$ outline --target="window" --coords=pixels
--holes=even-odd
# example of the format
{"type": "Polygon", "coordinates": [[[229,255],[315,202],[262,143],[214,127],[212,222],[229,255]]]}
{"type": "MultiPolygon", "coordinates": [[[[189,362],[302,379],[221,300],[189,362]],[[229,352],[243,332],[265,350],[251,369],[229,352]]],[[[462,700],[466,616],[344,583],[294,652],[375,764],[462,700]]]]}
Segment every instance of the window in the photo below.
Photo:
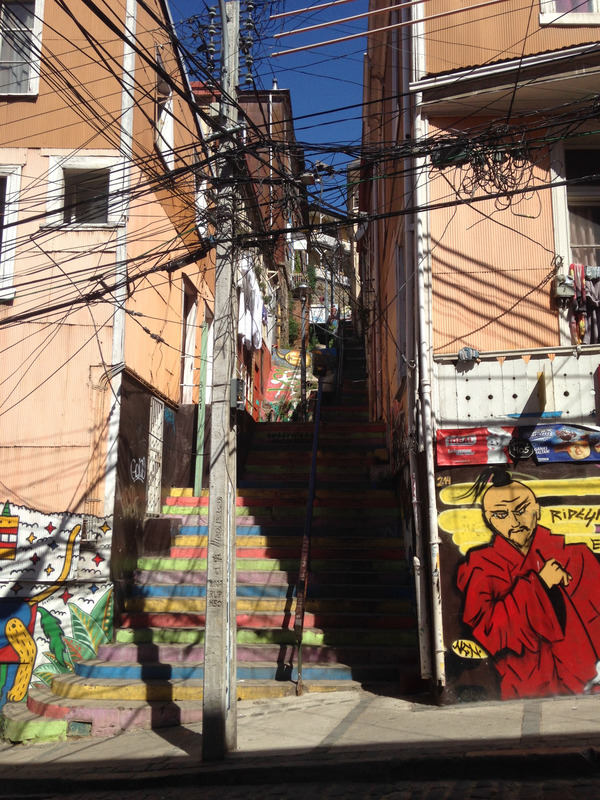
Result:
{"type": "Polygon", "coordinates": [[[47,213],[47,223],[51,225],[64,225],[82,227],[112,226],[119,223],[121,215],[121,195],[118,184],[121,171],[115,168],[121,163],[119,157],[103,156],[78,156],[69,157],[50,156],[47,213]]]}
{"type": "Polygon", "coordinates": [[[21,167],[0,165],[0,302],[12,300],[15,295],[13,278],[16,235],[16,224],[18,216],[18,201],[21,179],[21,167]]]}
{"type": "Polygon", "coordinates": [[[110,175],[109,169],[84,171],[82,170],[64,169],[64,223],[69,224],[95,224],[108,222],[109,179],[110,175]]]}
{"type": "MultiPolygon", "coordinates": [[[[596,267],[600,267],[600,178],[596,180],[579,184],[570,184],[567,189],[567,200],[569,220],[569,229],[571,262],[596,267]]],[[[598,150],[565,150],[565,174],[568,181],[589,176],[594,164],[598,164],[598,150]]]]}
{"type": "MultiPolygon", "coordinates": [[[[173,97],[172,89],[168,82],[157,71],[155,111],[155,143],[168,168],[173,169],[175,160],[174,147],[174,130],[173,97]]],[[[156,55],[157,65],[164,74],[165,69],[160,54],[156,55]]]]}
{"type": "Polygon", "coordinates": [[[600,0],[540,0],[540,24],[569,25],[589,25],[600,24],[600,0]]]}
{"type": "Polygon", "coordinates": [[[18,2],[0,1],[0,95],[13,94],[34,94],[38,91],[41,36],[41,1],[22,0],[18,2]]]}

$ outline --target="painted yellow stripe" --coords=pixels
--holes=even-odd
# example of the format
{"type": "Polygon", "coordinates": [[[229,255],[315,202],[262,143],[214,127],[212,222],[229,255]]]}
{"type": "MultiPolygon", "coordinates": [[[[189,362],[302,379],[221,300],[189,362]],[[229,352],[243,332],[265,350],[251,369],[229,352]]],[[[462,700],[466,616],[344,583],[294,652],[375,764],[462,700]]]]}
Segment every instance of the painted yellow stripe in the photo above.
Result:
{"type": "MultiPolygon", "coordinates": [[[[571,478],[567,479],[523,480],[515,473],[515,479],[519,480],[530,488],[538,498],[546,496],[575,496],[579,497],[600,495],[600,477],[571,478]]],[[[443,488],[439,493],[440,500],[446,505],[453,505],[470,506],[473,501],[472,496],[465,496],[472,487],[472,483],[458,483],[451,486],[443,488]]]]}

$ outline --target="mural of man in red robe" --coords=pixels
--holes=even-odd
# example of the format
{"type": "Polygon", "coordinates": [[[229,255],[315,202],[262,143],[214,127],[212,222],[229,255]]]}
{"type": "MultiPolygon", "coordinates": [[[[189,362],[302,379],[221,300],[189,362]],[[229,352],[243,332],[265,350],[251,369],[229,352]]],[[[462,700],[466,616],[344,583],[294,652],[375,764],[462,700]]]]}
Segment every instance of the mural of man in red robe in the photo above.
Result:
{"type": "Polygon", "coordinates": [[[566,544],[564,538],[539,525],[540,507],[533,492],[503,469],[491,468],[484,472],[472,490],[476,497],[481,496],[484,521],[494,534],[490,544],[471,551],[458,571],[457,584],[465,599],[463,621],[472,628],[474,637],[491,655],[501,678],[501,694],[503,699],[547,696],[582,693],[595,677],[600,651],[600,564],[589,548],[580,544],[566,544]]]}

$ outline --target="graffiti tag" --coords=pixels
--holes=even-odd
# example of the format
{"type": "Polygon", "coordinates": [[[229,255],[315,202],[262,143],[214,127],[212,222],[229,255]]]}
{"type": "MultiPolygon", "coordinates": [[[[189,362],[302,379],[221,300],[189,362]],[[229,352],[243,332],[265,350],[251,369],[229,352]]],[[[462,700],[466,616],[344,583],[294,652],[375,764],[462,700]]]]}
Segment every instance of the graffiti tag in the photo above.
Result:
{"type": "Polygon", "coordinates": [[[137,481],[141,482],[145,482],[146,476],[146,459],[147,458],[143,457],[138,459],[132,459],[130,465],[130,474],[131,478],[134,483],[137,481]]]}
{"type": "Polygon", "coordinates": [[[600,507],[596,506],[591,507],[581,506],[564,506],[557,509],[551,508],[550,511],[552,523],[571,520],[575,519],[584,522],[587,527],[600,521],[600,507]]]}
{"type": "Polygon", "coordinates": [[[488,658],[487,652],[475,642],[467,639],[460,639],[453,642],[451,647],[453,652],[461,658],[470,659],[484,659],[488,658]]]}

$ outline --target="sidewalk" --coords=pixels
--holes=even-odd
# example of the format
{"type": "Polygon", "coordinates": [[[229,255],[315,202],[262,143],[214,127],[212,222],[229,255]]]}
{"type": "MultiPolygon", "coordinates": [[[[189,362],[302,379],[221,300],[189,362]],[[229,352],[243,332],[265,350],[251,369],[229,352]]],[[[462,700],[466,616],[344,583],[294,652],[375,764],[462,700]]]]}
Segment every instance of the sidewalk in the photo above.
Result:
{"type": "Polygon", "coordinates": [[[206,764],[201,763],[201,724],[151,731],[133,731],[107,739],[83,739],[49,744],[27,745],[0,744],[0,762],[3,792],[16,791],[26,783],[28,792],[51,785],[54,790],[84,789],[113,782],[120,787],[167,784],[197,785],[292,782],[323,780],[368,780],[515,776],[540,777],[593,774],[600,769],[600,697],[580,697],[436,707],[424,702],[379,696],[361,690],[327,694],[314,694],[270,700],[243,701],[238,703],[238,749],[221,762],[206,764]]]}

